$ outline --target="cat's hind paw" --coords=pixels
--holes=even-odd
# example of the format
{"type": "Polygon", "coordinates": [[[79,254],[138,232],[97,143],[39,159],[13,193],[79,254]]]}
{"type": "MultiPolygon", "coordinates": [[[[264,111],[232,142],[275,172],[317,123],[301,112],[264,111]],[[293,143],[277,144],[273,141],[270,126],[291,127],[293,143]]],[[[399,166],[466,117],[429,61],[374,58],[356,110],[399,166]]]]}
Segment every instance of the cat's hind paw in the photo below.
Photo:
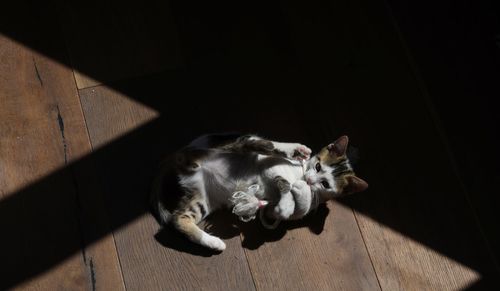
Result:
{"type": "Polygon", "coordinates": [[[218,251],[222,251],[226,249],[226,246],[224,242],[219,238],[206,233],[203,233],[201,239],[201,243],[202,245],[214,250],[218,251]]]}

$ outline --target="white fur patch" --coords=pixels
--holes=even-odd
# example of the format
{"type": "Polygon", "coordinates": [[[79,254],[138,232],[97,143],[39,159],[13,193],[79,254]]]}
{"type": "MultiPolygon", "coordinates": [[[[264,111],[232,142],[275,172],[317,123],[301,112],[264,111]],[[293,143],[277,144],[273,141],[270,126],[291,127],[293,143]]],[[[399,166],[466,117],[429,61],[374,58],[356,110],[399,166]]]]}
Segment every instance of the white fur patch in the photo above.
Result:
{"type": "Polygon", "coordinates": [[[205,232],[202,232],[202,235],[200,240],[200,244],[209,248],[216,250],[221,251],[225,250],[226,246],[224,242],[219,238],[211,235],[205,232]]]}
{"type": "Polygon", "coordinates": [[[297,180],[292,186],[291,192],[292,192],[295,202],[294,216],[301,217],[308,213],[310,209],[312,201],[312,196],[311,189],[304,180],[297,180]]]}
{"type": "Polygon", "coordinates": [[[203,177],[201,171],[199,171],[192,175],[179,175],[179,184],[184,187],[189,188],[199,187],[199,186],[203,185],[203,177]]]}
{"type": "Polygon", "coordinates": [[[198,171],[194,174],[185,176],[186,175],[179,175],[180,179],[179,180],[179,184],[183,187],[190,189],[194,188],[199,190],[202,198],[202,201],[204,201],[205,210],[210,213],[210,206],[208,203],[207,195],[202,171],[198,171]]]}
{"type": "Polygon", "coordinates": [[[285,193],[287,194],[282,195],[280,200],[278,204],[275,208],[275,212],[279,217],[281,219],[285,220],[289,218],[294,212],[295,208],[295,203],[291,194],[292,193],[285,193]]]}
{"type": "Polygon", "coordinates": [[[305,158],[308,159],[312,151],[306,146],[299,143],[290,143],[272,142],[274,147],[280,151],[284,152],[287,156],[287,157],[292,158],[294,155],[296,151],[298,151],[302,154],[306,156],[305,158]]]}
{"type": "Polygon", "coordinates": [[[266,178],[271,179],[276,176],[280,176],[284,178],[292,184],[303,177],[303,172],[302,167],[295,167],[287,165],[277,165],[265,170],[263,174],[266,178]]]}

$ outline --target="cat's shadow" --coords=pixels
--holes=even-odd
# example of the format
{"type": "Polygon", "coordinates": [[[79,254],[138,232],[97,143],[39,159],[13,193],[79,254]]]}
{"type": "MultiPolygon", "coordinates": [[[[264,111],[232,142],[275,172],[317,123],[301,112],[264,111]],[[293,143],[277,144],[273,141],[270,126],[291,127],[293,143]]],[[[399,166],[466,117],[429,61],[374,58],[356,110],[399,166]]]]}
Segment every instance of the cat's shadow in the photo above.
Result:
{"type": "MultiPolygon", "coordinates": [[[[326,218],[330,210],[323,203],[316,210],[300,220],[292,221],[283,221],[276,229],[270,230],[263,227],[258,218],[248,222],[239,221],[236,216],[227,211],[223,211],[217,212],[210,216],[202,227],[208,232],[223,239],[229,239],[241,235],[243,236],[242,246],[247,249],[254,250],[266,243],[278,241],[284,237],[288,230],[307,227],[311,233],[317,235],[321,234],[324,228],[326,218]]],[[[191,242],[181,234],[170,226],[165,226],[155,235],[155,239],[162,245],[169,248],[199,256],[208,257],[219,253],[191,242]]]]}

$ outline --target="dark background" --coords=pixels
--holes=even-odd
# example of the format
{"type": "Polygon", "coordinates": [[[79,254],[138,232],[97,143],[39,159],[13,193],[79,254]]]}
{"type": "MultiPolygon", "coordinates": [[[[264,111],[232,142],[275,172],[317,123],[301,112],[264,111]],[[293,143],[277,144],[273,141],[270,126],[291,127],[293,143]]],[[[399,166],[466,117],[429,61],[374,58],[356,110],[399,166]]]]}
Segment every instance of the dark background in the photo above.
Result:
{"type": "MultiPolygon", "coordinates": [[[[316,149],[342,134],[348,134],[362,154],[358,173],[370,183],[369,195],[352,196],[341,202],[385,225],[479,272],[483,279],[470,288],[490,288],[498,283],[500,251],[500,229],[497,225],[500,202],[497,186],[500,176],[498,98],[500,94],[500,3],[491,1],[351,1],[267,2],[239,3],[232,1],[212,2],[148,0],[139,3],[144,14],[134,12],[139,1],[84,1],[15,2],[3,8],[0,15],[1,33],[67,66],[72,67],[160,113],[160,118],[98,149],[91,155],[0,201],[0,221],[4,238],[1,257],[6,262],[1,268],[5,275],[0,289],[13,286],[55,265],[73,253],[128,223],[147,211],[144,201],[158,160],[202,133],[220,131],[251,131],[276,139],[298,140],[316,149]],[[64,190],[75,187],[75,200],[98,202],[103,191],[110,217],[110,227],[80,226],[82,241],[62,240],[55,246],[45,235],[44,222],[36,216],[40,204],[49,213],[54,210],[54,221],[60,221],[58,210],[70,215],[81,210],[56,203],[73,203],[64,190]],[[20,264],[17,235],[24,237],[31,246],[20,264]],[[102,191],[93,191],[89,176],[103,181],[102,191]],[[183,60],[165,69],[171,55],[183,60]],[[179,43],[171,46],[172,26],[179,43]],[[26,207],[28,215],[19,220],[19,210],[26,207]],[[24,229],[35,229],[33,237],[26,233],[24,229]],[[157,98],[159,92],[165,93],[164,98],[157,98]],[[127,39],[122,44],[115,39],[127,39]],[[44,252],[48,245],[52,252],[44,252]]],[[[49,226],[55,237],[60,235],[56,224],[49,226]]]]}
{"type": "MultiPolygon", "coordinates": [[[[499,229],[497,225],[500,202],[498,183],[500,181],[499,126],[500,69],[500,2],[494,1],[389,1],[389,6],[400,30],[401,36],[407,46],[415,67],[420,76],[425,92],[444,138],[453,156],[455,166],[469,194],[469,198],[486,235],[490,240],[491,246],[500,246],[499,229]]],[[[500,259],[498,248],[494,247],[497,259],[500,259]]]]}

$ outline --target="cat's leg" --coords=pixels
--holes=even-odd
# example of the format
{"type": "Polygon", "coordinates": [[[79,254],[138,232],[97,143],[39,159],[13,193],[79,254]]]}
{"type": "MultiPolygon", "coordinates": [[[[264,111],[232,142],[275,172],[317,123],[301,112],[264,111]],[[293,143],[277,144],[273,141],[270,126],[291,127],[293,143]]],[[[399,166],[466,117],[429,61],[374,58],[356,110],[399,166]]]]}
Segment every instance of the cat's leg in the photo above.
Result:
{"type": "Polygon", "coordinates": [[[193,242],[215,250],[222,251],[226,248],[225,243],[219,238],[209,234],[199,228],[198,223],[208,215],[208,208],[205,202],[201,199],[191,199],[180,204],[183,205],[174,212],[172,221],[174,227],[189,238],[193,242]]]}
{"type": "Polygon", "coordinates": [[[291,192],[293,196],[295,203],[295,209],[291,219],[299,219],[305,216],[310,210],[312,203],[313,198],[310,186],[306,182],[302,180],[298,180],[292,185],[291,192]]]}
{"type": "Polygon", "coordinates": [[[305,160],[309,159],[312,152],[311,149],[306,146],[299,143],[288,143],[271,141],[275,150],[284,153],[284,155],[288,158],[301,160],[305,160]]]}
{"type": "Polygon", "coordinates": [[[253,135],[245,137],[250,141],[259,141],[262,143],[268,143],[268,148],[272,148],[272,153],[278,153],[288,158],[301,159],[309,159],[312,152],[311,149],[306,146],[299,143],[294,143],[278,142],[264,139],[260,137],[253,135]]]}
{"type": "Polygon", "coordinates": [[[307,146],[297,143],[288,143],[278,142],[267,140],[255,135],[247,135],[237,139],[236,141],[223,147],[223,148],[235,151],[250,152],[255,152],[266,155],[278,155],[289,158],[298,159],[309,159],[311,154],[311,150],[307,146]]]}
{"type": "Polygon", "coordinates": [[[281,176],[274,177],[274,181],[280,193],[280,199],[277,205],[275,206],[274,211],[276,218],[284,220],[288,219],[294,212],[295,208],[295,203],[294,198],[291,192],[291,187],[289,182],[281,176]]]}

